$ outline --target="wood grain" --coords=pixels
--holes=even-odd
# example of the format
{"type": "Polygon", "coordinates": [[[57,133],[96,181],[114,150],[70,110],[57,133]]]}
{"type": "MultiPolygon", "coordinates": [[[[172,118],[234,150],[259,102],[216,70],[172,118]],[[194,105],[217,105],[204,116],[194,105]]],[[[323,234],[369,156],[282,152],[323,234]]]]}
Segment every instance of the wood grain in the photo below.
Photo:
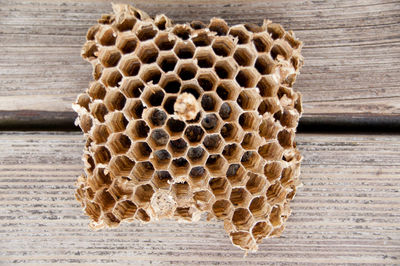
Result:
{"type": "MultiPolygon", "coordinates": [[[[179,23],[198,19],[206,21],[215,16],[223,17],[231,24],[246,22],[260,23],[265,17],[283,25],[287,29],[292,29],[304,43],[305,66],[295,87],[304,94],[305,117],[309,117],[322,120],[328,115],[333,114],[338,117],[349,118],[362,114],[366,119],[370,115],[387,118],[389,115],[400,115],[400,65],[400,2],[396,0],[367,0],[347,1],[343,0],[299,1],[267,1],[241,0],[237,1],[215,0],[165,1],[139,0],[134,3],[152,15],[159,13],[165,13],[179,23]]],[[[110,1],[44,0],[31,1],[27,0],[0,0],[0,45],[2,52],[0,59],[0,111],[13,115],[19,121],[21,113],[38,112],[39,116],[32,115],[34,119],[49,119],[48,112],[67,112],[68,117],[73,116],[70,104],[79,92],[83,91],[91,78],[91,66],[80,58],[80,48],[84,41],[85,34],[89,26],[94,24],[101,13],[107,13],[111,11],[110,1]]]]}
{"type": "Polygon", "coordinates": [[[114,230],[89,231],[87,217],[83,215],[79,205],[73,196],[74,182],[82,167],[80,159],[83,141],[80,133],[46,132],[0,133],[0,255],[0,264],[7,265],[14,263],[66,263],[101,264],[105,263],[135,264],[211,265],[298,264],[306,265],[337,264],[400,264],[400,135],[332,135],[300,134],[297,138],[299,147],[304,157],[302,176],[303,185],[292,204],[293,213],[281,238],[264,241],[257,253],[250,253],[247,258],[243,258],[243,252],[232,246],[224,232],[222,224],[216,222],[178,223],[167,221],[143,225],[137,223],[125,224],[114,230]]]}

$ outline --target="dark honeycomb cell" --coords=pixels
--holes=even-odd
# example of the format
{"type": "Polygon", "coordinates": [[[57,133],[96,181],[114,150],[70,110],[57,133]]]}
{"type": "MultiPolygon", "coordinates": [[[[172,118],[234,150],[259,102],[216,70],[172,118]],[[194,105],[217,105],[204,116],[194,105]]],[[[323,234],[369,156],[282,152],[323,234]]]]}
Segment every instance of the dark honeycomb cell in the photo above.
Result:
{"type": "Polygon", "coordinates": [[[179,67],[177,72],[179,76],[182,80],[188,80],[193,79],[196,75],[197,71],[197,67],[194,65],[190,63],[185,63],[187,64],[183,64],[179,67]]]}
{"type": "Polygon", "coordinates": [[[203,127],[203,128],[207,130],[207,131],[215,129],[218,126],[219,122],[218,117],[214,114],[209,114],[205,116],[202,121],[201,124],[203,127]]]}
{"type": "Polygon", "coordinates": [[[206,154],[206,153],[203,148],[199,147],[192,147],[188,150],[187,155],[188,159],[192,162],[195,163],[203,160],[206,154]]]}
{"type": "Polygon", "coordinates": [[[144,41],[151,39],[153,39],[157,33],[157,30],[153,28],[153,26],[152,24],[148,24],[141,27],[136,33],[137,36],[139,40],[143,42],[144,41]]]}
{"type": "Polygon", "coordinates": [[[154,112],[153,110],[150,116],[150,119],[153,125],[156,126],[162,126],[166,122],[167,116],[165,112],[159,109],[154,109],[154,112]]]}
{"type": "Polygon", "coordinates": [[[158,64],[162,70],[166,73],[174,70],[175,67],[178,61],[178,60],[174,54],[165,54],[161,56],[160,56],[158,60],[158,64]]]}
{"type": "Polygon", "coordinates": [[[184,134],[186,138],[187,138],[189,142],[194,143],[200,142],[204,134],[204,132],[200,126],[188,126],[186,129],[184,134]]]}
{"type": "Polygon", "coordinates": [[[158,35],[155,40],[155,44],[157,45],[160,50],[170,50],[174,47],[176,40],[171,34],[164,32],[158,35]]]}
{"type": "Polygon", "coordinates": [[[196,47],[195,49],[194,45],[189,42],[185,43],[184,42],[180,42],[175,46],[174,50],[176,55],[181,59],[188,59],[193,58],[195,51],[196,47]]]}
{"type": "Polygon", "coordinates": [[[215,98],[214,99],[214,94],[204,94],[201,100],[201,104],[202,108],[206,111],[215,111],[217,102],[215,98]]]}
{"type": "Polygon", "coordinates": [[[161,146],[165,146],[168,142],[169,138],[169,134],[162,129],[156,129],[152,131],[150,135],[150,141],[157,147],[161,146]]]}

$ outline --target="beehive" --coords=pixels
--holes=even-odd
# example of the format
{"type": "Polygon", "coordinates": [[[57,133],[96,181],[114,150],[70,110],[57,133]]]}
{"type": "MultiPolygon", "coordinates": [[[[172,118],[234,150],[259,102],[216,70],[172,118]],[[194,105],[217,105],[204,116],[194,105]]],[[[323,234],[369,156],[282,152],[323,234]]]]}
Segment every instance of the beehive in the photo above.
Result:
{"type": "Polygon", "coordinates": [[[278,24],[265,20],[262,26],[251,24],[228,26],[224,19],[212,18],[208,25],[195,20],[189,24],[174,24],[164,15],[158,15],[153,19],[144,12],[129,5],[113,5],[114,13],[102,16],[98,24],[88,29],[87,40],[82,49],[82,57],[93,65],[93,79],[85,93],[79,95],[73,107],[78,114],[77,122],[87,138],[83,155],[84,171],[78,179],[76,195],[90,219],[92,228],[115,227],[124,221],[129,222],[136,220],[148,222],[164,218],[192,221],[198,220],[203,212],[210,219],[222,220],[233,244],[245,250],[255,250],[263,238],[281,235],[290,212],[289,203],[294,197],[299,181],[300,154],[295,145],[295,132],[302,110],[301,95],[293,90],[292,86],[302,65],[301,44],[291,31],[286,31],[278,24]]]}

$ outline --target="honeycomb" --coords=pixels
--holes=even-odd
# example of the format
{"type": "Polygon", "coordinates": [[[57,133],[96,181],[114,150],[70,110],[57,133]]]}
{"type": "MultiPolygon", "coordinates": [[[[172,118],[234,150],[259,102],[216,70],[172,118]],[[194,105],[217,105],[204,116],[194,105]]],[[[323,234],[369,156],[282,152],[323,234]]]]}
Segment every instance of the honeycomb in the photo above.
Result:
{"type": "Polygon", "coordinates": [[[76,196],[90,219],[91,228],[115,227],[124,222],[140,221],[145,223],[166,218],[196,222],[205,212],[208,219],[221,220],[233,244],[247,251],[254,251],[264,238],[281,235],[291,211],[289,205],[301,183],[299,179],[301,156],[294,141],[296,128],[302,111],[301,95],[291,88],[304,61],[300,53],[302,44],[291,31],[285,31],[281,25],[265,20],[262,25],[248,24],[230,26],[222,19],[214,18],[207,24],[197,21],[185,24],[174,24],[164,14],[152,18],[144,12],[130,5],[113,5],[113,13],[102,17],[87,33],[87,40],[82,49],[82,57],[93,65],[93,80],[85,92],[79,95],[72,108],[79,114],[76,122],[84,133],[86,140],[83,156],[84,170],[77,182],[76,196]]]}

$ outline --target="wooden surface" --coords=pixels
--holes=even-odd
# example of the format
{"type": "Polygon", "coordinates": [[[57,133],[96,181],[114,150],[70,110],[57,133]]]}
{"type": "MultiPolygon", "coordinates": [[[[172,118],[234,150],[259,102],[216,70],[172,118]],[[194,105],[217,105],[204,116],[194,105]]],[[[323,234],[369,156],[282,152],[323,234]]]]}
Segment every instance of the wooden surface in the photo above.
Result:
{"type": "MultiPolygon", "coordinates": [[[[380,118],[399,123],[398,119],[389,120],[400,115],[400,0],[366,0],[346,1],[342,0],[318,1],[303,0],[299,1],[287,0],[281,1],[275,0],[265,1],[243,0],[236,1],[218,0],[163,1],[145,0],[136,0],[136,5],[150,14],[165,13],[179,23],[198,19],[206,21],[215,16],[219,16],[225,19],[231,24],[246,22],[260,23],[265,17],[281,24],[287,29],[292,29],[305,44],[303,52],[305,57],[305,65],[295,87],[304,94],[305,119],[312,118],[312,121],[323,121],[328,118],[343,119],[358,117],[368,120],[380,118]]],[[[22,123],[26,120],[51,121],[54,117],[66,123],[72,123],[75,116],[70,106],[77,94],[85,89],[91,77],[91,66],[80,58],[80,50],[88,27],[94,24],[101,13],[109,13],[111,9],[110,1],[79,0],[0,0],[0,45],[2,52],[0,59],[0,119],[12,122],[16,120],[22,123]]]]}
{"type": "Polygon", "coordinates": [[[299,147],[304,157],[301,178],[304,184],[291,205],[293,213],[281,238],[264,241],[257,253],[251,253],[244,259],[242,251],[232,246],[220,222],[177,223],[168,221],[143,225],[137,223],[125,224],[114,230],[89,231],[88,218],[84,216],[74,196],[74,182],[83,167],[80,159],[84,138],[78,133],[25,132],[0,133],[0,265],[9,265],[14,262],[25,263],[81,263],[98,265],[103,263],[142,264],[202,265],[299,264],[303,265],[338,264],[400,264],[400,135],[332,135],[300,134],[297,138],[299,147]]]}

